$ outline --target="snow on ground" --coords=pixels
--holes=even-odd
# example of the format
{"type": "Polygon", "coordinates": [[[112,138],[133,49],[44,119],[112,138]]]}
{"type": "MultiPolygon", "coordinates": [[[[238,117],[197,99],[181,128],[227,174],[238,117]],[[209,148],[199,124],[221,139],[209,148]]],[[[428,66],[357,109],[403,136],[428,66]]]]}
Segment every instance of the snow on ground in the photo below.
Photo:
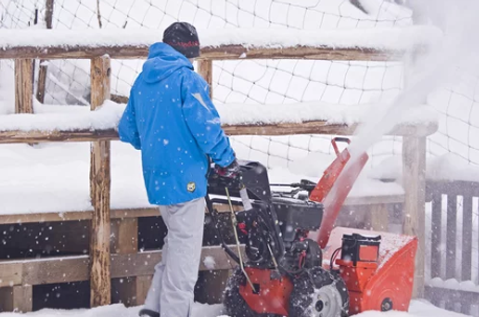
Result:
{"type": "MultiPolygon", "coordinates": [[[[137,317],[141,307],[126,308],[121,304],[114,305],[102,307],[89,310],[87,309],[65,310],[60,310],[46,309],[36,312],[25,314],[22,316],[49,317],[64,316],[87,317],[95,317],[99,316],[104,317],[137,317]]],[[[222,305],[207,305],[196,303],[193,307],[193,317],[216,317],[221,315],[222,305]]],[[[18,313],[0,313],[0,317],[18,317],[18,313]]]]}
{"type": "MultiPolygon", "coordinates": [[[[94,317],[98,316],[105,317],[137,317],[140,307],[126,308],[120,304],[114,305],[87,310],[86,309],[78,310],[67,310],[69,311],[47,309],[32,313],[25,314],[24,316],[45,317],[67,316],[82,317],[94,317]]],[[[394,311],[385,313],[374,311],[365,312],[355,316],[359,317],[427,317],[431,316],[438,317],[460,317],[465,315],[447,311],[436,307],[424,301],[412,301],[409,312],[398,312],[394,311]]],[[[222,305],[207,305],[196,303],[193,307],[193,317],[228,317],[222,314],[222,305]]],[[[0,317],[18,317],[17,313],[0,313],[0,317]]]]}

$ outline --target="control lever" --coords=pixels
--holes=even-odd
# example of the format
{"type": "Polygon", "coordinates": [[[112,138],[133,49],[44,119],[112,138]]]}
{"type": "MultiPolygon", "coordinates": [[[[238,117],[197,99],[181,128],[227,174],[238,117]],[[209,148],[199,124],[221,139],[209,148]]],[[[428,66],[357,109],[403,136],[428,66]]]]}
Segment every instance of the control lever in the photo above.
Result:
{"type": "Polygon", "coordinates": [[[286,187],[299,188],[306,191],[311,192],[315,188],[317,184],[311,181],[302,179],[299,183],[283,184],[272,184],[269,186],[274,187],[286,187]]]}

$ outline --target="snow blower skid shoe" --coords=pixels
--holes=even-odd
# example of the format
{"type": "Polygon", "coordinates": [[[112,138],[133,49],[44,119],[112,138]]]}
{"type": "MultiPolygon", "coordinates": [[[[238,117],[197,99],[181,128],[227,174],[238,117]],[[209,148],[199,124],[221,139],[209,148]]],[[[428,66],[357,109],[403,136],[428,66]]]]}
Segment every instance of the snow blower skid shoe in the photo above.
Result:
{"type": "Polygon", "coordinates": [[[222,246],[226,252],[238,265],[229,279],[224,294],[224,305],[227,315],[233,317],[270,317],[277,316],[300,317],[342,317],[370,310],[386,311],[393,310],[407,311],[411,297],[417,238],[348,228],[334,228],[334,222],[350,190],[368,159],[367,154],[360,155],[347,166],[351,156],[347,149],[339,152],[337,142],[350,142],[347,138],[336,138],[331,142],[338,156],[326,170],[322,178],[317,184],[303,180],[298,183],[273,185],[294,188],[289,192],[272,192],[266,168],[257,162],[241,162],[242,184],[233,185],[219,175],[212,174],[209,178],[208,194],[206,198],[208,208],[222,246]],[[226,243],[221,231],[215,204],[229,205],[235,250],[226,243]]]}

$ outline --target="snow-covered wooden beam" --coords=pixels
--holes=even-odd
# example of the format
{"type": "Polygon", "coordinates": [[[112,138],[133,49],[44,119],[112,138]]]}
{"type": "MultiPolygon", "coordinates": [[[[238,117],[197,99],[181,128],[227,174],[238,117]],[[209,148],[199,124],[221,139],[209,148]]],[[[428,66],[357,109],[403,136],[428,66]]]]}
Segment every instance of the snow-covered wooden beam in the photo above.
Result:
{"type": "MultiPolygon", "coordinates": [[[[323,60],[362,61],[383,61],[398,60],[404,56],[405,51],[384,51],[372,49],[349,48],[315,47],[303,46],[278,48],[256,47],[249,47],[241,45],[226,45],[218,47],[202,47],[201,52],[201,59],[212,60],[262,59],[300,59],[323,60]]],[[[143,59],[147,57],[148,53],[148,46],[144,45],[133,46],[111,47],[107,46],[101,47],[76,46],[66,46],[45,48],[34,46],[26,46],[3,49],[0,49],[0,58],[7,59],[11,59],[19,57],[33,59],[88,59],[105,55],[109,56],[113,59],[143,59]]]]}
{"type": "MultiPolygon", "coordinates": [[[[202,59],[224,60],[229,59],[288,59],[349,60],[383,61],[400,59],[406,53],[425,49],[441,37],[441,33],[437,28],[422,26],[403,28],[385,28],[342,30],[321,30],[235,29],[231,28],[199,30],[202,59]]],[[[134,30],[114,29],[90,30],[48,30],[28,29],[26,30],[0,30],[0,58],[84,59],[89,59],[107,54],[112,58],[125,59],[147,58],[149,45],[162,40],[162,31],[138,29],[134,30]]]]}
{"type": "MultiPolygon", "coordinates": [[[[348,135],[353,135],[359,124],[350,125],[329,123],[326,121],[311,121],[302,123],[290,123],[263,125],[224,125],[223,128],[226,134],[231,136],[242,135],[255,135],[272,136],[302,134],[348,135]]],[[[114,129],[107,129],[103,130],[73,130],[75,131],[61,130],[44,131],[38,130],[24,131],[20,130],[0,131],[0,144],[28,143],[47,142],[80,142],[118,140],[118,132],[114,129]]],[[[437,125],[432,123],[417,125],[403,125],[393,128],[387,135],[408,136],[427,136],[437,132],[437,125]]]]}
{"type": "MultiPolygon", "coordinates": [[[[335,105],[319,102],[309,102],[307,103],[267,105],[229,104],[220,104],[216,106],[221,118],[222,125],[226,133],[231,136],[242,135],[263,135],[267,136],[301,134],[353,135],[371,110],[370,105],[335,105]]],[[[35,109],[35,114],[17,114],[0,116],[0,144],[13,143],[57,142],[65,141],[74,142],[118,140],[118,134],[116,128],[125,108],[125,104],[118,104],[107,99],[102,106],[93,111],[81,106],[56,106],[38,105],[35,109]]],[[[389,135],[414,136],[427,136],[436,132],[438,125],[434,114],[428,106],[419,106],[408,112],[408,116],[404,118],[388,132],[389,135]]]]}

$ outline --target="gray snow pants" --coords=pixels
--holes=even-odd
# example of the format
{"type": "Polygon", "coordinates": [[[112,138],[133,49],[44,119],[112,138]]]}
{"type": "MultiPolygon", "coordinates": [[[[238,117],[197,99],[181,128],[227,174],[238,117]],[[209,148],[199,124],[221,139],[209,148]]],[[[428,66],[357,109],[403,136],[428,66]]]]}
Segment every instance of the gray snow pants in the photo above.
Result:
{"type": "Polygon", "coordinates": [[[198,276],[201,254],[203,235],[203,227],[205,215],[205,199],[201,198],[185,203],[168,206],[159,206],[162,217],[167,227],[168,231],[162,251],[162,261],[155,266],[155,271],[144,307],[147,309],[159,312],[161,317],[191,317],[192,306],[194,299],[194,289],[198,276]]]}

